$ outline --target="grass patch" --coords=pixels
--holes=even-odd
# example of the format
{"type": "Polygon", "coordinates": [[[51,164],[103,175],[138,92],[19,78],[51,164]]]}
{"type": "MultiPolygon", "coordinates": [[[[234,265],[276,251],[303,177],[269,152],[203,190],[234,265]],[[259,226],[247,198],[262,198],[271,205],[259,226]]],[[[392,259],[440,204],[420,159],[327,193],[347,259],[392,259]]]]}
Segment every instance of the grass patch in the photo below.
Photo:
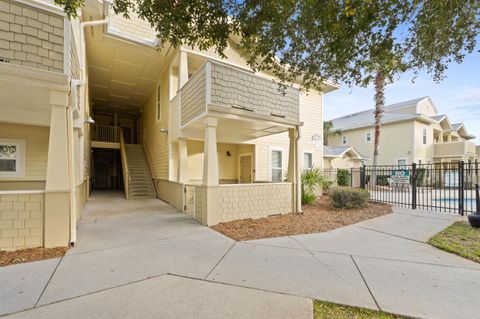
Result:
{"type": "Polygon", "coordinates": [[[427,242],[433,246],[448,252],[450,252],[471,260],[480,264],[480,229],[472,228],[467,222],[456,222],[449,227],[445,229],[433,237],[427,242]]]}
{"type": "Polygon", "coordinates": [[[347,306],[340,305],[328,302],[315,300],[314,303],[314,319],[372,319],[396,319],[407,318],[394,315],[379,311],[347,306]]]}

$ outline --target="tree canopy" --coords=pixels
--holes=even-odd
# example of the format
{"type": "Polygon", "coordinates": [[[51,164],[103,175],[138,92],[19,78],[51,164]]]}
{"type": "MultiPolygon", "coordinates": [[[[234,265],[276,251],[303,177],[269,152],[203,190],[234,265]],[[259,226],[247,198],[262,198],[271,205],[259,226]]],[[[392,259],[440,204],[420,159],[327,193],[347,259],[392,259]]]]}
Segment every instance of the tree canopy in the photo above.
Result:
{"type": "MultiPolygon", "coordinates": [[[[465,55],[474,51],[480,28],[480,0],[290,0],[176,0],[113,0],[112,5],[115,12],[127,16],[133,12],[150,23],[157,33],[162,45],[169,43],[174,46],[189,45],[204,49],[212,47],[222,55],[230,35],[238,35],[240,39],[239,48],[245,52],[249,65],[256,70],[271,70],[282,82],[299,81],[305,89],[316,87],[325,80],[348,84],[365,86],[375,82],[375,76],[380,71],[387,80],[408,70],[416,71],[424,69],[433,74],[435,80],[441,80],[450,62],[461,62],[465,55]]],[[[70,16],[74,16],[85,0],[55,0],[70,16]]]]}

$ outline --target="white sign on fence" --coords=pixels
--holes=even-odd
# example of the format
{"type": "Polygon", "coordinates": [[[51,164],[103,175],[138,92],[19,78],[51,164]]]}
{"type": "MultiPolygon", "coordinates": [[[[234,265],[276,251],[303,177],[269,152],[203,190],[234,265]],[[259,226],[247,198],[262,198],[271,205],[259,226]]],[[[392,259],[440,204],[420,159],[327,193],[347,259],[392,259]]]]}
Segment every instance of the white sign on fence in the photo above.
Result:
{"type": "Polygon", "coordinates": [[[410,172],[411,171],[402,169],[400,170],[392,170],[391,175],[391,176],[393,183],[398,184],[409,184],[410,182],[410,172]]]}

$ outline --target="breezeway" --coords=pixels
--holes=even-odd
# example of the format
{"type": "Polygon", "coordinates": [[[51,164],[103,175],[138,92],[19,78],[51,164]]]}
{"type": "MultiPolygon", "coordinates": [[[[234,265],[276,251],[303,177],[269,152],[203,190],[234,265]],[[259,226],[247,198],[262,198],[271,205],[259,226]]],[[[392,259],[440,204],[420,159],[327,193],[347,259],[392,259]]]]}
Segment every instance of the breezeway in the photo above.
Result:
{"type": "Polygon", "coordinates": [[[435,318],[471,318],[476,316],[480,302],[480,265],[429,246],[424,241],[459,218],[451,215],[395,208],[392,214],[329,232],[242,242],[236,242],[202,225],[159,200],[136,200],[126,201],[118,195],[96,193],[87,205],[78,228],[78,243],[64,257],[25,264],[0,267],[0,315],[10,314],[7,318],[95,317],[100,318],[120,317],[217,318],[312,318],[312,298],[344,304],[382,310],[414,317],[435,318]]]}

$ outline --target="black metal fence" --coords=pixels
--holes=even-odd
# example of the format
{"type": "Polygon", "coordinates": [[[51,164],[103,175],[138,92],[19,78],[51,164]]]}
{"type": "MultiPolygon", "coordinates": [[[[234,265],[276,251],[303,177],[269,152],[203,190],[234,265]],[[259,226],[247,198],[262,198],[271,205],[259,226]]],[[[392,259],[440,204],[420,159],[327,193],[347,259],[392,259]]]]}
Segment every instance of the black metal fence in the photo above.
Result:
{"type": "Polygon", "coordinates": [[[333,185],[366,188],[369,192],[371,201],[384,203],[414,209],[421,209],[461,214],[462,215],[475,212],[477,208],[475,186],[480,183],[480,166],[478,162],[463,162],[422,164],[365,166],[359,168],[343,169],[327,169],[323,171],[326,178],[332,181],[333,185]]]}

